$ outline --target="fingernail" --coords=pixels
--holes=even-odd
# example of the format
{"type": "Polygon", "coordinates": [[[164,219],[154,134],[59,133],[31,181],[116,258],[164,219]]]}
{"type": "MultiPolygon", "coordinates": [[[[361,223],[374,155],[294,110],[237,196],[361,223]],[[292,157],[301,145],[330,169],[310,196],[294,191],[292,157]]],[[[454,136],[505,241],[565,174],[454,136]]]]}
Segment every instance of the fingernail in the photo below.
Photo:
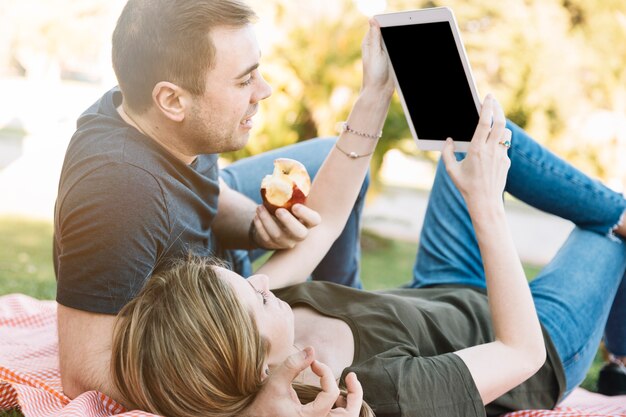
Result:
{"type": "Polygon", "coordinates": [[[304,348],[302,352],[304,353],[304,357],[305,359],[309,357],[311,354],[311,348],[307,346],[307,347],[304,348]]]}

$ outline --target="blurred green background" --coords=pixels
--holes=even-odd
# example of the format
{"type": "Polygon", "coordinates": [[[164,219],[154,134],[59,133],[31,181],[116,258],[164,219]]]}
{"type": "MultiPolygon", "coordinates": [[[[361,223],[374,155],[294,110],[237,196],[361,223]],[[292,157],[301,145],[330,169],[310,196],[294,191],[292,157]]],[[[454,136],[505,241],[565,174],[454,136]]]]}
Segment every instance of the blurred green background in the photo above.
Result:
{"type": "MultiPolygon", "coordinates": [[[[620,0],[460,0],[435,1],[409,0],[249,0],[259,15],[257,30],[263,53],[261,70],[274,89],[273,97],[265,102],[252,138],[243,150],[224,156],[228,159],[235,159],[316,136],[335,135],[335,121],[345,119],[360,87],[360,42],[367,28],[367,14],[437,6],[450,6],[456,15],[481,97],[491,91],[504,106],[507,116],[555,151],[587,172],[621,188],[626,179],[626,3],[620,0]]],[[[110,34],[125,0],[3,0],[0,4],[0,75],[23,77],[51,82],[55,79],[98,83],[108,88],[115,83],[110,66],[110,34]]],[[[416,152],[398,99],[393,103],[373,165],[375,172],[386,150],[396,146],[408,152],[416,152]]]]}

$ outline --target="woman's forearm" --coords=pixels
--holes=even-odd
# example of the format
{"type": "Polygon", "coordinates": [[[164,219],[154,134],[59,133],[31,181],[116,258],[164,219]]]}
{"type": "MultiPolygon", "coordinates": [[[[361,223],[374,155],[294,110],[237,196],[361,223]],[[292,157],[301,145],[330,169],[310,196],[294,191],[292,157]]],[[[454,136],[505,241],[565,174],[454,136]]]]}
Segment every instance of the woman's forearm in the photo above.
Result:
{"type": "MultiPolygon", "coordinates": [[[[379,140],[344,130],[338,138],[337,145],[333,147],[315,177],[306,205],[319,213],[322,220],[321,224],[310,230],[308,237],[294,248],[275,253],[269,261],[259,269],[259,273],[264,273],[271,277],[271,288],[277,288],[303,281],[308,277],[330,248],[343,229],[358,195],[368,170],[372,155],[379,140]],[[359,156],[355,158],[345,154],[352,152],[359,156]]],[[[386,117],[391,97],[376,91],[363,90],[354,105],[347,122],[351,130],[376,136],[381,130],[386,117]]]]}
{"type": "Polygon", "coordinates": [[[455,353],[462,358],[468,368],[484,402],[488,403],[529,378],[539,369],[545,360],[545,347],[533,300],[506,220],[502,198],[510,165],[507,151],[510,145],[511,131],[506,128],[506,121],[501,106],[492,96],[487,96],[483,103],[478,125],[465,158],[461,161],[457,161],[453,152],[452,142],[447,143],[442,153],[448,173],[463,196],[473,224],[484,267],[495,341],[460,350],[455,353]]]}
{"type": "Polygon", "coordinates": [[[496,340],[523,352],[529,352],[531,356],[538,355],[542,364],[545,353],[543,337],[528,284],[509,229],[503,206],[494,204],[493,206],[485,207],[471,211],[471,216],[483,261],[486,278],[490,307],[496,340]]]}
{"type": "Polygon", "coordinates": [[[494,400],[533,375],[544,363],[546,354],[543,337],[529,288],[508,227],[503,208],[496,205],[470,211],[484,265],[491,316],[494,329],[495,341],[455,352],[467,365],[485,404],[494,400]]]}
{"type": "MultiPolygon", "coordinates": [[[[339,137],[336,145],[330,152],[313,182],[310,195],[307,199],[307,205],[319,212],[322,217],[322,226],[334,231],[338,237],[345,224],[359,192],[369,167],[372,155],[379,140],[344,131],[339,137]],[[360,157],[352,158],[344,153],[354,153],[360,157]]],[[[389,105],[389,99],[380,97],[376,92],[362,92],[356,102],[348,118],[347,122],[352,130],[370,135],[378,135],[384,123],[389,105]]]]}
{"type": "Polygon", "coordinates": [[[363,82],[361,92],[348,118],[348,124],[352,131],[343,131],[316,176],[306,203],[321,215],[321,224],[310,230],[308,236],[294,248],[276,252],[259,271],[270,276],[270,288],[276,288],[305,281],[330,248],[343,229],[357,197],[368,169],[371,156],[375,149],[378,135],[384,123],[394,89],[394,82],[387,54],[384,50],[379,25],[371,18],[369,29],[362,42],[363,82]]]}

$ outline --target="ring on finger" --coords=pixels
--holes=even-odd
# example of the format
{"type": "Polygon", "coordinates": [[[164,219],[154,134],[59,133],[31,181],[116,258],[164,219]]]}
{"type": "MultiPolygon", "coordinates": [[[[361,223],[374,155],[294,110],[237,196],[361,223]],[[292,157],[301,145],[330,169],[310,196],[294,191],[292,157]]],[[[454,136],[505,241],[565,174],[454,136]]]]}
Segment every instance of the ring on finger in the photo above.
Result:
{"type": "Polygon", "coordinates": [[[511,147],[511,141],[509,140],[500,140],[498,143],[498,144],[503,146],[508,149],[509,148],[511,147]]]}

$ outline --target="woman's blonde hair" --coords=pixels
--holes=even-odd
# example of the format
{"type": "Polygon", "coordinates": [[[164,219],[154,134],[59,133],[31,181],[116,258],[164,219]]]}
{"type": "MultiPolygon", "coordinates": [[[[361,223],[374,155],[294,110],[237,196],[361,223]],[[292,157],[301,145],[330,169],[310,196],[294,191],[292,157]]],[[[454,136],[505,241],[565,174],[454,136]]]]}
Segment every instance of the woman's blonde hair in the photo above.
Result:
{"type": "MultiPolygon", "coordinates": [[[[191,257],[177,263],[170,269],[151,277],[138,296],[123,308],[116,321],[112,346],[111,370],[113,382],[127,406],[170,417],[188,416],[221,417],[239,416],[252,403],[263,384],[263,366],[270,346],[261,336],[254,320],[229,284],[218,277],[215,271],[216,261],[198,257],[191,257]]],[[[293,385],[303,402],[310,402],[321,389],[315,387],[293,385]]],[[[366,405],[362,410],[362,416],[374,416],[366,405]]]]}

